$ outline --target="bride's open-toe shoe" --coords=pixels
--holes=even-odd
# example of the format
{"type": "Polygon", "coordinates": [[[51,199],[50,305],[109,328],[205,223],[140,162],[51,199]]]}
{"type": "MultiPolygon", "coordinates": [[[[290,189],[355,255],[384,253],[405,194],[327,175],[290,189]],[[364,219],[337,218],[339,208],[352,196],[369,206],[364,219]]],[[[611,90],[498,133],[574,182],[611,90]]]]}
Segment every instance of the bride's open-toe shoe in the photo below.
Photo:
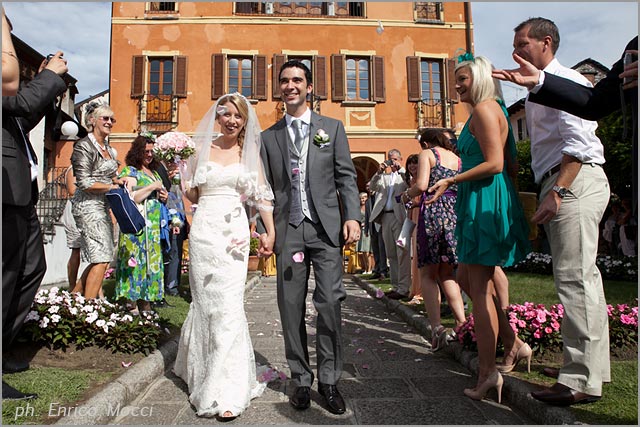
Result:
{"type": "Polygon", "coordinates": [[[235,415],[230,411],[226,410],[228,411],[224,411],[222,414],[218,414],[218,416],[217,417],[219,421],[224,421],[224,422],[233,420],[233,419],[237,418],[237,415],[235,415]]]}

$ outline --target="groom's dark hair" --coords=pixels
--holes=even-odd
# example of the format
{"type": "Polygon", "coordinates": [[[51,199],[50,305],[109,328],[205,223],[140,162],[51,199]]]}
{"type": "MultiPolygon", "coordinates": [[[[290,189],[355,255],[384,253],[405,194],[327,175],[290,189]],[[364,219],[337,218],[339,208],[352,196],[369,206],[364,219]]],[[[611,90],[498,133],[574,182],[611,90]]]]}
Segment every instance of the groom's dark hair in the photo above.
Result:
{"type": "Polygon", "coordinates": [[[312,75],[310,70],[303,62],[293,59],[295,60],[290,60],[286,62],[281,66],[278,77],[280,78],[283,71],[288,68],[299,68],[304,71],[306,80],[307,80],[307,84],[312,84],[312,75]]]}

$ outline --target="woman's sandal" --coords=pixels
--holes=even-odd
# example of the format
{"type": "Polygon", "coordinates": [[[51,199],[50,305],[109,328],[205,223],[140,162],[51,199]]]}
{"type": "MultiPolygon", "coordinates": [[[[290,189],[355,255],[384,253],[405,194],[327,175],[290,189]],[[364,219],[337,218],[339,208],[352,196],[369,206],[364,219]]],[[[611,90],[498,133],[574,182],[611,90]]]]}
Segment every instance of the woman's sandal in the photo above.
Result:
{"type": "Polygon", "coordinates": [[[443,325],[438,325],[432,332],[432,340],[431,344],[432,344],[431,350],[434,352],[439,351],[447,345],[447,332],[443,325]]]}

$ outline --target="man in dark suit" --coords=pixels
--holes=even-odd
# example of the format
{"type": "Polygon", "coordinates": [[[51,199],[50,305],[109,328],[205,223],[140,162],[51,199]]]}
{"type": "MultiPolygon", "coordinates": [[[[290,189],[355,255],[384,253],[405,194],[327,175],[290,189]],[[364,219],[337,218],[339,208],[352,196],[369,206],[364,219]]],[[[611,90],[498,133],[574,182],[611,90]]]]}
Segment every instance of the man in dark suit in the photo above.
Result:
{"type": "MultiPolygon", "coordinates": [[[[356,174],[343,124],[339,121],[313,113],[307,106],[307,96],[312,90],[311,72],[303,63],[293,60],[285,63],[279,71],[279,84],[287,112],[284,118],[262,133],[261,155],[265,166],[265,173],[275,195],[274,212],[276,239],[274,247],[277,269],[277,295],[284,335],[286,356],[296,389],[289,402],[297,409],[307,409],[310,405],[310,391],[314,378],[309,362],[305,321],[305,302],[311,265],[313,265],[316,283],[313,300],[317,313],[317,353],[318,391],[325,399],[331,413],[341,414],[346,410],[345,403],[336,386],[342,372],[343,354],[341,339],[341,302],[346,296],[342,280],[343,269],[342,246],[358,240],[360,236],[360,212],[356,174]]],[[[261,242],[267,237],[263,233],[261,242]]]]}
{"type": "MultiPolygon", "coordinates": [[[[40,225],[35,208],[38,198],[37,171],[37,156],[26,134],[38,124],[58,95],[66,90],[66,84],[60,76],[67,72],[66,60],[62,59],[62,52],[57,52],[31,82],[21,87],[16,96],[3,96],[2,101],[3,116],[2,127],[2,180],[3,220],[2,277],[3,299],[3,348],[8,350],[23,324],[46,270],[46,263],[40,225]]],[[[36,394],[25,394],[11,387],[3,381],[2,394],[3,400],[14,400],[34,398],[36,394]]],[[[3,362],[3,372],[23,370],[29,366],[25,363],[22,367],[11,368],[3,362]]]]}
{"type": "Polygon", "coordinates": [[[562,110],[587,120],[598,120],[615,111],[622,110],[626,115],[626,105],[630,104],[632,109],[633,131],[633,175],[632,184],[633,212],[637,217],[638,147],[638,35],[627,44],[620,59],[612,67],[605,77],[598,82],[594,87],[588,87],[569,80],[537,69],[534,65],[517,55],[513,55],[514,60],[521,66],[517,69],[507,70],[495,70],[493,76],[502,80],[507,80],[528,88],[531,92],[528,99],[532,102],[562,110]],[[626,51],[632,52],[632,63],[626,66],[622,63],[626,51]]]}

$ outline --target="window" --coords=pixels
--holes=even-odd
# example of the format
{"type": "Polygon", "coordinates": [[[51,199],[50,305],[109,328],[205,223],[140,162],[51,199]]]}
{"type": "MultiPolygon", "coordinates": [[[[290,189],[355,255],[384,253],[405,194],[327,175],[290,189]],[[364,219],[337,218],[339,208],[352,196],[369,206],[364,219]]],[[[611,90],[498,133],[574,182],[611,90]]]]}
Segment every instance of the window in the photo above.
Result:
{"type": "Polygon", "coordinates": [[[147,130],[156,131],[167,131],[177,124],[177,100],[187,96],[187,57],[178,55],[170,56],[157,56],[134,56],[132,67],[132,81],[131,98],[139,98],[139,121],[147,130]]]}
{"type": "Polygon", "coordinates": [[[332,55],[332,97],[334,101],[361,102],[385,102],[384,65],[384,61],[383,57],[377,56],[348,56],[339,54],[337,55],[332,55]]]}
{"type": "Polygon", "coordinates": [[[407,79],[408,95],[409,101],[413,102],[422,100],[439,101],[456,96],[454,71],[455,67],[455,61],[436,58],[416,57],[407,57],[407,79]]]}
{"type": "Polygon", "coordinates": [[[347,86],[346,99],[349,101],[369,101],[370,97],[369,80],[370,82],[369,66],[369,62],[368,58],[348,58],[346,61],[346,80],[347,86]]]}
{"type": "Polygon", "coordinates": [[[262,100],[267,100],[267,67],[266,56],[262,55],[240,55],[212,54],[212,99],[217,99],[226,93],[235,92],[237,91],[249,99],[262,100]]]}
{"type": "Polygon", "coordinates": [[[253,94],[253,63],[252,58],[229,58],[228,63],[228,89],[230,93],[237,92],[248,98],[251,98],[253,94]]]}
{"type": "Polygon", "coordinates": [[[457,101],[457,94],[455,90],[455,78],[454,74],[455,60],[413,56],[407,58],[407,85],[409,102],[416,102],[417,128],[438,127],[449,127],[453,121],[454,111],[451,104],[457,101]]]}
{"type": "Polygon", "coordinates": [[[255,14],[299,16],[327,16],[350,17],[364,17],[364,2],[263,2],[235,2],[235,14],[255,14]]]}
{"type": "Polygon", "coordinates": [[[176,6],[177,6],[176,2],[147,2],[147,6],[146,13],[173,13],[177,11],[176,6]]]}
{"type": "Polygon", "coordinates": [[[435,60],[423,59],[420,61],[421,85],[421,89],[422,99],[440,100],[443,97],[442,94],[443,85],[441,84],[442,80],[442,65],[441,61],[435,60]]]}
{"type": "Polygon", "coordinates": [[[415,12],[415,20],[419,22],[443,22],[443,6],[442,2],[415,2],[414,8],[415,12]]]}
{"type": "Polygon", "coordinates": [[[169,95],[173,94],[173,58],[163,58],[161,59],[151,59],[149,62],[149,78],[148,93],[151,95],[169,95]]]}
{"type": "Polygon", "coordinates": [[[277,54],[273,56],[272,71],[272,100],[281,100],[281,95],[279,83],[279,73],[280,69],[284,63],[290,60],[299,60],[311,70],[313,87],[313,94],[314,100],[327,100],[326,57],[315,55],[287,55],[277,54]]]}

